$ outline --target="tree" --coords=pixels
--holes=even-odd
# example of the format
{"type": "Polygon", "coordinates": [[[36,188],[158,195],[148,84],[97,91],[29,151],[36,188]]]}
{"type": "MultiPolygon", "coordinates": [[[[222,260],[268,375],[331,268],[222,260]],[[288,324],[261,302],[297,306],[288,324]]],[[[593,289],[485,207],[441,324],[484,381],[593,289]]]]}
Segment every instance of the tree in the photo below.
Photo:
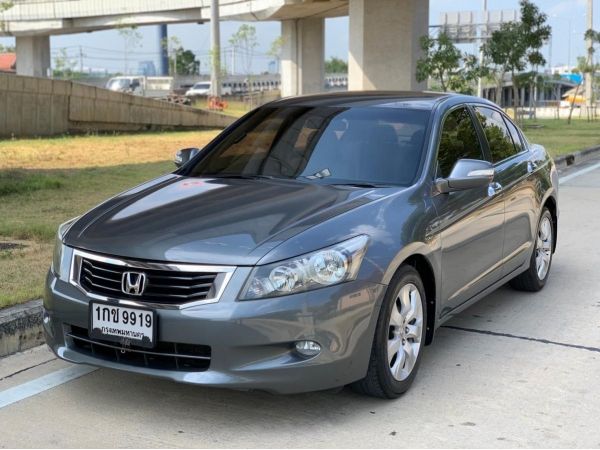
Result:
{"type": "Polygon", "coordinates": [[[485,68],[479,65],[477,58],[473,55],[463,54],[454,44],[449,36],[445,33],[440,33],[437,38],[426,36],[421,37],[420,43],[424,56],[417,61],[416,74],[417,81],[421,82],[431,78],[438,82],[441,90],[445,92],[450,90],[465,93],[469,93],[473,91],[471,85],[473,81],[486,72],[485,68]]]}
{"type": "Polygon", "coordinates": [[[348,63],[342,59],[336,57],[332,57],[325,61],[325,73],[330,74],[341,74],[348,73],[348,63]]]}
{"type": "Polygon", "coordinates": [[[16,49],[14,45],[3,46],[5,45],[0,44],[0,53],[13,53],[17,50],[16,49]]]}
{"type": "Polygon", "coordinates": [[[58,55],[54,59],[54,65],[53,76],[59,78],[66,78],[68,79],[73,78],[74,72],[77,62],[69,58],[69,57],[65,48],[60,48],[58,55]]]}
{"type": "Polygon", "coordinates": [[[519,22],[513,21],[502,24],[499,30],[493,32],[490,38],[483,47],[484,56],[494,65],[498,76],[499,90],[501,90],[504,75],[510,72],[513,88],[513,106],[515,119],[518,119],[517,109],[519,102],[519,81],[517,74],[523,71],[529,64],[533,69],[533,74],[537,73],[537,67],[545,65],[545,59],[540,49],[551,36],[551,27],[546,24],[547,15],[541,12],[538,7],[528,0],[520,0],[521,18],[519,22]]]}
{"type": "Polygon", "coordinates": [[[267,53],[267,55],[275,59],[277,67],[277,72],[279,72],[279,68],[280,64],[282,48],[283,48],[284,40],[281,35],[272,41],[270,48],[267,53]]]}
{"type": "MultiPolygon", "coordinates": [[[[11,0],[0,0],[0,13],[5,11],[13,7],[15,3],[11,0]]],[[[4,21],[0,19],[0,31],[4,31],[6,29],[6,25],[4,21]]]]}
{"type": "Polygon", "coordinates": [[[137,26],[131,25],[118,24],[116,28],[119,35],[123,40],[124,46],[124,73],[128,75],[129,69],[128,65],[129,59],[129,52],[133,49],[140,46],[142,37],[142,34],[138,30],[137,26]]]}
{"type": "Polygon", "coordinates": [[[164,38],[161,42],[161,46],[167,51],[169,64],[169,74],[173,75],[177,75],[179,73],[178,68],[179,68],[178,59],[179,55],[183,50],[182,46],[181,41],[178,37],[174,36],[170,36],[169,38],[164,38]]]}
{"type": "Polygon", "coordinates": [[[198,75],[200,71],[200,62],[196,59],[196,55],[190,50],[184,50],[181,46],[174,51],[173,59],[169,62],[175,69],[175,73],[181,75],[198,75]]]}
{"type": "Polygon", "coordinates": [[[242,24],[239,28],[237,32],[230,37],[229,42],[234,48],[234,50],[240,52],[244,71],[247,76],[251,73],[253,59],[255,50],[258,45],[256,32],[256,28],[252,25],[242,24]]]}

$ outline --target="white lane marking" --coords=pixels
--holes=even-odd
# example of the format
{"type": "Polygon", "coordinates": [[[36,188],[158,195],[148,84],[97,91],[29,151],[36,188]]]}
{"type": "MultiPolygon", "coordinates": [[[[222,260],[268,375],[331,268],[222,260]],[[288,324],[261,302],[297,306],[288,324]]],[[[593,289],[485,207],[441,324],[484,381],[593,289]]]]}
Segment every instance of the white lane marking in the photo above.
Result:
{"type": "Polygon", "coordinates": [[[562,184],[571,180],[575,178],[600,168],[600,163],[597,163],[593,165],[575,172],[566,176],[560,178],[559,180],[559,184],[562,184]]]}
{"type": "Polygon", "coordinates": [[[74,365],[63,369],[59,370],[22,384],[5,390],[0,392],[0,409],[17,402],[78,378],[98,369],[95,367],[74,365]]]}

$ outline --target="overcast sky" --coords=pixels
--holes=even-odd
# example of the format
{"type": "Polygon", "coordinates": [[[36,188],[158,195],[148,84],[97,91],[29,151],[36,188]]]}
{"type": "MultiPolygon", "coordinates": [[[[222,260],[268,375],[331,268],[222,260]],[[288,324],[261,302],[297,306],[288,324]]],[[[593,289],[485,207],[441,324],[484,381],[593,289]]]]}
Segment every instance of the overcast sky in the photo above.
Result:
{"type": "MultiPolygon", "coordinates": [[[[549,22],[553,28],[552,65],[567,64],[569,55],[569,40],[571,43],[571,63],[575,64],[576,56],[585,54],[584,34],[586,27],[586,0],[533,0],[549,17],[549,22]],[[569,27],[571,27],[571,39],[569,39],[569,27]]],[[[80,45],[85,67],[105,68],[111,71],[122,71],[124,67],[124,48],[123,41],[115,30],[82,34],[57,36],[50,37],[53,57],[64,47],[70,57],[79,59],[80,45]]],[[[209,23],[201,25],[195,24],[169,25],[169,35],[178,37],[182,42],[184,48],[193,50],[202,62],[202,70],[206,71],[210,40],[209,23]]],[[[334,56],[347,60],[348,48],[348,17],[326,20],[326,58],[334,56]]],[[[260,22],[255,24],[257,31],[259,46],[256,51],[257,55],[252,66],[253,71],[265,71],[271,58],[266,55],[271,43],[280,33],[280,22],[260,22]]],[[[129,59],[134,61],[149,60],[157,61],[159,48],[157,26],[139,27],[143,37],[140,46],[129,51],[129,59]]],[[[430,22],[433,26],[439,22],[440,13],[448,11],[475,10],[482,8],[482,0],[430,0],[430,22]]],[[[241,22],[222,22],[222,47],[227,48],[229,38],[240,26],[241,22]]],[[[488,0],[488,9],[493,10],[518,8],[518,0],[488,0]]],[[[595,0],[594,23],[597,30],[600,26],[600,0],[595,0]]],[[[0,38],[0,44],[14,44],[13,38],[0,38]]],[[[475,52],[475,45],[462,46],[464,51],[475,52]]],[[[138,62],[132,62],[129,67],[136,67],[138,62]]],[[[543,50],[548,59],[549,48],[543,50]]],[[[226,56],[227,64],[231,62],[230,56],[226,56]]]]}

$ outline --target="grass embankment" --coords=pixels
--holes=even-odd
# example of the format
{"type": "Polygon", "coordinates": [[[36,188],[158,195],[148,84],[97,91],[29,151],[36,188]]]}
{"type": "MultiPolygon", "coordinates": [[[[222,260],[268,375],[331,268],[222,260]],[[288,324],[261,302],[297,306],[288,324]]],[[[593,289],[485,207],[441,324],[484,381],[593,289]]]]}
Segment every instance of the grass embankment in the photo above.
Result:
{"type": "Polygon", "coordinates": [[[531,142],[543,145],[553,156],[557,156],[596,146],[600,146],[600,121],[591,122],[581,119],[573,119],[570,125],[565,120],[541,119],[536,121],[529,120],[525,121],[524,131],[528,138],[531,142]]]}
{"type": "Polygon", "coordinates": [[[203,146],[216,135],[218,131],[197,131],[133,135],[74,137],[5,141],[0,142],[0,307],[41,297],[44,277],[50,263],[55,233],[58,224],[87,210],[107,198],[144,181],[173,170],[172,158],[177,149],[194,146],[203,146]],[[7,242],[25,245],[6,249],[7,242]]]}

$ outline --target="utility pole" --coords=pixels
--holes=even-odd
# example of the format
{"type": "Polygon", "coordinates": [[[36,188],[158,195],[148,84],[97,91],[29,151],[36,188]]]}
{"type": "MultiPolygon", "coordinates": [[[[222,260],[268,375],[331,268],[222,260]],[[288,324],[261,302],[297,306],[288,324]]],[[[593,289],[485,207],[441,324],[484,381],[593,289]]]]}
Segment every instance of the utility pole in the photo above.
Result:
{"type": "MultiPolygon", "coordinates": [[[[591,35],[587,40],[587,62],[588,70],[585,74],[585,93],[587,114],[589,120],[591,117],[591,113],[593,105],[593,82],[594,72],[593,68],[594,64],[593,57],[594,49],[593,45],[594,45],[591,35]]],[[[587,9],[587,30],[593,30],[593,0],[588,0],[587,9]]]]}
{"type": "Polygon", "coordinates": [[[212,61],[211,74],[211,96],[219,98],[221,95],[221,85],[220,78],[221,72],[220,37],[219,4],[218,0],[211,0],[211,57],[212,61]]]}
{"type": "MultiPolygon", "coordinates": [[[[480,47],[479,52],[479,63],[481,67],[483,64],[484,56],[482,48],[484,39],[483,38],[483,26],[486,25],[482,23],[479,28],[479,43],[480,47]]],[[[483,81],[481,75],[478,79],[477,94],[478,98],[483,96],[483,81]]],[[[486,18],[487,14],[487,0],[483,0],[483,9],[482,18],[486,18]]],[[[487,21],[484,22],[487,23],[487,21]]]]}
{"type": "Polygon", "coordinates": [[[79,46],[79,54],[80,69],[79,71],[81,75],[83,72],[83,53],[82,48],[83,47],[79,46]]]}

